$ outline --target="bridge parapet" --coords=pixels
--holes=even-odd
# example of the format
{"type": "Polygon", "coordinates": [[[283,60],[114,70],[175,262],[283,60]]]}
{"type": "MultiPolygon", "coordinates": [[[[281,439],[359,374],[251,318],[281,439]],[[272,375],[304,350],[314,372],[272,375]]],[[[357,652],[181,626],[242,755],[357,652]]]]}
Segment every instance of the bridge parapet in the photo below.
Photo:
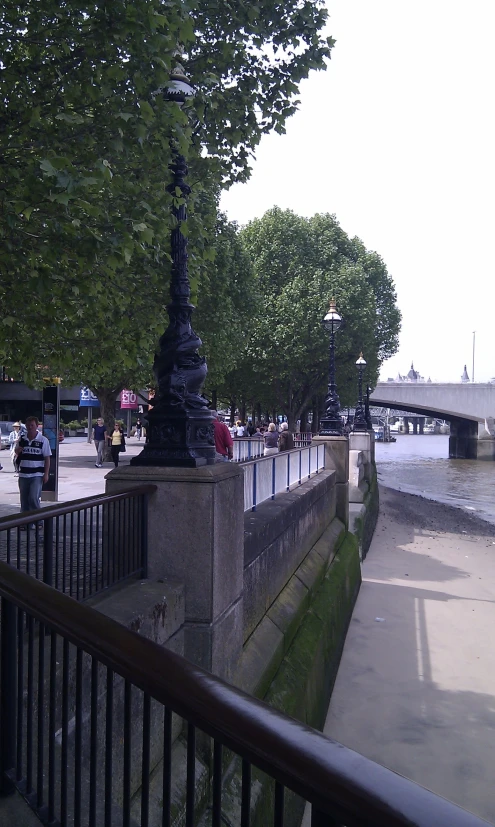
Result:
{"type": "Polygon", "coordinates": [[[388,382],[378,383],[370,397],[371,404],[398,409],[408,410],[412,412],[445,419],[463,419],[484,423],[487,418],[495,416],[495,383],[478,383],[474,384],[448,383],[403,383],[388,382]]]}
{"type": "Polygon", "coordinates": [[[495,441],[490,426],[495,415],[495,383],[403,383],[388,382],[378,383],[370,397],[371,404],[448,420],[451,424],[451,435],[449,445],[449,457],[454,458],[487,459],[495,461],[495,441]]]}

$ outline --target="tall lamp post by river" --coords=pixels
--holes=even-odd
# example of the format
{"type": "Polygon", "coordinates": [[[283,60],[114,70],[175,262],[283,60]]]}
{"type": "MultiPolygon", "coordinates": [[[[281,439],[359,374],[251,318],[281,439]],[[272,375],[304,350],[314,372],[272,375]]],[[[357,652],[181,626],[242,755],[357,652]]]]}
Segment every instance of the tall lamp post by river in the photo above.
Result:
{"type": "Polygon", "coordinates": [[[366,389],[365,412],[365,417],[368,431],[373,429],[373,425],[371,417],[370,408],[370,399],[371,389],[368,383],[366,389]]]}
{"type": "MultiPolygon", "coordinates": [[[[142,453],[131,460],[131,465],[195,467],[214,463],[215,453],[213,430],[213,418],[206,399],[201,393],[207,372],[206,360],[197,352],[202,343],[191,327],[191,318],[194,307],[190,302],[190,285],[188,277],[187,239],[181,228],[187,218],[186,201],[190,188],[186,182],[188,168],[185,159],[179,151],[176,142],[171,140],[172,160],[170,168],[173,178],[166,190],[173,196],[172,213],[176,221],[171,236],[171,251],[172,261],[170,285],[170,302],[167,307],[170,325],[160,339],[153,366],[157,390],[153,406],[147,417],[148,422],[146,443],[142,453]]],[[[179,66],[171,75],[169,83],[164,92],[165,99],[181,106],[194,95],[194,88],[179,66]]]]}
{"type": "Polygon", "coordinates": [[[319,436],[342,436],[344,432],[342,420],[340,414],[340,400],[337,391],[335,380],[335,334],[342,325],[342,319],[336,310],[335,300],[332,299],[327,313],[322,321],[323,325],[330,335],[329,358],[329,379],[328,390],[325,402],[325,411],[320,423],[319,436]]]}
{"type": "Polygon", "coordinates": [[[363,401],[363,390],[362,388],[363,372],[366,366],[366,362],[363,357],[362,352],[355,364],[358,369],[358,400],[356,406],[353,426],[352,430],[358,432],[367,431],[368,429],[363,401]]]}

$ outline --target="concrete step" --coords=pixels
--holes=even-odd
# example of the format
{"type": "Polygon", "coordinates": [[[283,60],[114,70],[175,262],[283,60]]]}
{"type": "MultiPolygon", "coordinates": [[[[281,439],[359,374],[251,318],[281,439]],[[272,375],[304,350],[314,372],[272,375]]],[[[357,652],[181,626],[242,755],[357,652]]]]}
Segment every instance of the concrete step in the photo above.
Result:
{"type": "Polygon", "coordinates": [[[41,822],[17,791],[12,794],[0,799],[0,827],[40,827],[41,822]]]}

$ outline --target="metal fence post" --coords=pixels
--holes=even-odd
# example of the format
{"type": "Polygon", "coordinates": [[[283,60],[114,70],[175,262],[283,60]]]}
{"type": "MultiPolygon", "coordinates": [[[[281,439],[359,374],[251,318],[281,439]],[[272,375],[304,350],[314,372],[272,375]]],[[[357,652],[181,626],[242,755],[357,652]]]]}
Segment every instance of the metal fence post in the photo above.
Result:
{"type": "Polygon", "coordinates": [[[43,582],[49,586],[53,586],[53,517],[44,520],[43,554],[43,582]]]}
{"type": "Polygon", "coordinates": [[[256,511],[256,507],[257,485],[257,463],[255,463],[253,469],[253,502],[252,511],[256,511]]]}
{"type": "Polygon", "coordinates": [[[17,610],[11,602],[3,598],[1,602],[1,621],[0,658],[1,666],[0,707],[1,725],[0,736],[0,792],[3,796],[14,791],[14,785],[7,774],[15,765],[16,739],[16,710],[17,700],[16,696],[17,684],[16,678],[17,670],[16,629],[16,618],[17,610]]]}
{"type": "Polygon", "coordinates": [[[276,475],[275,466],[275,457],[273,457],[272,462],[272,497],[270,498],[274,499],[275,497],[275,479],[276,475]]]}
{"type": "Polygon", "coordinates": [[[141,576],[143,579],[148,577],[148,494],[143,494],[141,498],[142,502],[141,515],[141,551],[142,571],[141,576]]]}

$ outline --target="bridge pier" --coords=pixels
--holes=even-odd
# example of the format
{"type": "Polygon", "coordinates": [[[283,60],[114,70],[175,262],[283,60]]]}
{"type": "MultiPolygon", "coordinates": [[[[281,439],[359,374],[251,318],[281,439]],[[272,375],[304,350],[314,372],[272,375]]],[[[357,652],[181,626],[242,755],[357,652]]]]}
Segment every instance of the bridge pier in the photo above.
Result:
{"type": "Polygon", "coordinates": [[[495,461],[495,438],[487,432],[484,426],[475,422],[466,420],[451,420],[450,425],[449,450],[449,458],[473,459],[480,460],[495,461]]]}

